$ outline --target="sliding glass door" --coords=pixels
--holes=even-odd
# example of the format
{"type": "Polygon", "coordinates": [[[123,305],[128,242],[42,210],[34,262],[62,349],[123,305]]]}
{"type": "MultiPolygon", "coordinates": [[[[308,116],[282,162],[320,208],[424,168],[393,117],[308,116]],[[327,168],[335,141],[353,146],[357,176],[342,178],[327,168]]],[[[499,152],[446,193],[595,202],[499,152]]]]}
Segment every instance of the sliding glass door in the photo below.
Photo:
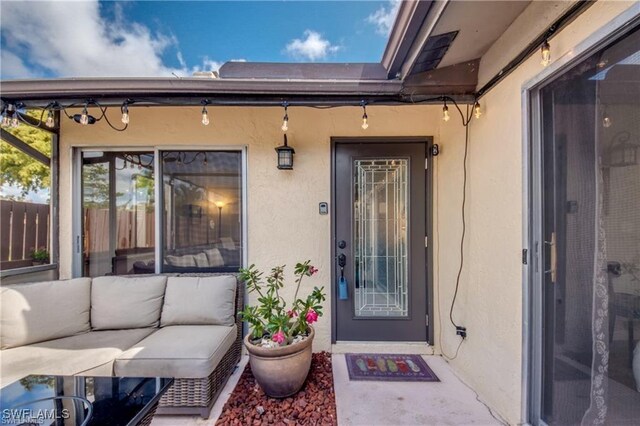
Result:
{"type": "MultiPolygon", "coordinates": [[[[119,152],[85,151],[82,154],[82,170],[81,174],[82,190],[82,275],[92,277],[104,275],[120,275],[134,272],[134,266],[143,265],[153,261],[155,244],[154,219],[155,202],[154,195],[154,152],[119,152]]],[[[145,272],[154,272],[153,268],[145,272]]]]}
{"type": "Polygon", "coordinates": [[[537,95],[541,128],[540,183],[539,270],[539,308],[534,317],[540,331],[539,340],[533,344],[539,352],[539,364],[532,370],[539,385],[536,412],[532,422],[554,425],[599,424],[637,424],[640,420],[640,244],[640,30],[636,30],[594,54],[540,89],[537,95]]]}
{"type": "Polygon", "coordinates": [[[193,150],[160,150],[152,148],[137,150],[84,149],[76,151],[76,184],[79,194],[74,194],[76,201],[76,223],[74,230],[75,276],[129,275],[162,272],[236,272],[243,265],[244,210],[244,152],[240,150],[197,151],[193,150]]]}

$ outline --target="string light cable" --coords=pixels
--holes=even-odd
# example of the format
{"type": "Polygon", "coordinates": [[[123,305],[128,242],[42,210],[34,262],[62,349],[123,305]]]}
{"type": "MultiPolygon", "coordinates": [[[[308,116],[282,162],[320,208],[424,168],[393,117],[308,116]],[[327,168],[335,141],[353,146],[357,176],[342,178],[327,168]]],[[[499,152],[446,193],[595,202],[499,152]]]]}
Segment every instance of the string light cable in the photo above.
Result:
{"type": "MultiPolygon", "coordinates": [[[[460,260],[456,279],[454,292],[449,311],[449,320],[456,330],[456,334],[461,336],[460,340],[453,356],[447,355],[442,344],[442,326],[439,321],[439,339],[441,343],[441,350],[443,357],[449,361],[456,359],[463,342],[466,340],[466,328],[458,325],[453,317],[453,313],[459,292],[461,275],[464,267],[464,244],[466,236],[466,207],[467,177],[468,173],[467,168],[469,141],[470,136],[469,131],[469,125],[473,117],[475,116],[476,104],[479,108],[478,100],[474,104],[474,108],[470,109],[468,104],[466,107],[466,115],[454,99],[449,99],[458,111],[461,117],[463,126],[465,129],[465,136],[463,162],[463,184],[462,193],[461,216],[462,231],[460,241],[460,260]]],[[[438,307],[440,316],[440,295],[438,290],[438,307]]]]}
{"type": "MultiPolygon", "coordinates": [[[[95,100],[89,99],[83,104],[75,103],[65,107],[60,106],[60,110],[70,119],[76,120],[75,115],[70,115],[67,111],[67,109],[72,108],[77,108],[83,105],[83,115],[86,114],[94,119],[94,123],[103,120],[114,130],[120,132],[127,130],[129,123],[124,123],[123,127],[119,128],[113,125],[109,119],[107,112],[110,107],[105,107],[95,100]],[[98,108],[100,112],[100,116],[98,118],[88,115],[88,108],[92,105],[98,108]]],[[[131,104],[133,101],[129,100],[124,103],[131,104]]],[[[88,123],[86,124],[90,124],[90,117],[88,123]]],[[[124,112],[124,108],[120,109],[124,112]]]]}
{"type": "MultiPolygon", "coordinates": [[[[147,105],[170,106],[179,106],[175,102],[148,98],[126,98],[119,107],[123,127],[115,127],[108,115],[108,110],[113,106],[104,106],[94,99],[88,99],[83,102],[75,102],[65,106],[57,101],[52,101],[43,107],[38,105],[28,106],[18,101],[4,101],[2,112],[2,125],[7,126],[11,124],[23,123],[30,126],[40,128],[45,127],[53,129],[56,123],[54,113],[59,112],[82,125],[90,125],[104,120],[113,130],[120,132],[125,131],[130,123],[130,108],[132,104],[137,103],[147,105]],[[40,110],[40,119],[28,120],[24,118],[26,108],[40,110]],[[91,116],[88,109],[93,107],[97,107],[100,112],[98,116],[91,116]],[[83,113],[71,115],[67,110],[81,108],[83,113]]],[[[288,107],[293,106],[323,110],[328,109],[358,106],[362,108],[362,117],[361,128],[366,129],[370,124],[366,107],[375,104],[375,100],[363,100],[357,101],[344,101],[339,103],[319,104],[314,104],[307,101],[267,101],[257,106],[279,106],[284,108],[284,115],[281,128],[286,132],[289,127],[288,107]]],[[[235,106],[235,103],[224,100],[217,100],[204,99],[200,102],[202,106],[201,115],[201,123],[206,126],[210,121],[207,108],[211,106],[224,106],[228,105],[235,106]]],[[[412,100],[399,104],[417,104],[443,102],[448,115],[448,103],[452,104],[462,114],[457,102],[451,96],[437,96],[416,101],[412,100]]],[[[245,105],[240,102],[236,105],[245,105]]]]}

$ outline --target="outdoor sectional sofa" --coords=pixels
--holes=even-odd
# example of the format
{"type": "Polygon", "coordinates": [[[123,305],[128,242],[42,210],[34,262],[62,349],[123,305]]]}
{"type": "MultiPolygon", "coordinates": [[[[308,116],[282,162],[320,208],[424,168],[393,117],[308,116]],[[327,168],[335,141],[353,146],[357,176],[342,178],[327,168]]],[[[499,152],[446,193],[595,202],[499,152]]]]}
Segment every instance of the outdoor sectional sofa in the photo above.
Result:
{"type": "Polygon", "coordinates": [[[234,275],[185,275],[173,276],[156,275],[137,277],[110,276],[23,284],[0,287],[0,379],[3,386],[30,374],[149,377],[175,377],[174,383],[160,401],[158,412],[166,414],[198,414],[206,419],[214,402],[240,358],[242,333],[242,325],[237,314],[243,303],[243,286],[234,275]]]}

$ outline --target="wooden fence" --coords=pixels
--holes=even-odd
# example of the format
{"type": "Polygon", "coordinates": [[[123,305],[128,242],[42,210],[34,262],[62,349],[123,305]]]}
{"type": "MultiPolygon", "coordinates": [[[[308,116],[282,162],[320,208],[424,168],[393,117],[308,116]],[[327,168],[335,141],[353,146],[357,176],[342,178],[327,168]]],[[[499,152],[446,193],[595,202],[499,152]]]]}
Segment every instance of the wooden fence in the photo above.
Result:
{"type": "Polygon", "coordinates": [[[7,269],[31,266],[31,250],[44,248],[50,252],[50,208],[48,204],[42,204],[4,200],[0,200],[0,269],[7,269]]]}
{"type": "MultiPolygon", "coordinates": [[[[154,233],[155,221],[154,212],[146,212],[141,208],[137,210],[118,210],[116,213],[116,229],[115,233],[116,249],[123,249],[149,247],[154,247],[155,243],[155,233],[154,233]]],[[[110,239],[109,222],[110,218],[108,209],[94,208],[84,208],[84,249],[85,253],[108,253],[110,249],[110,239]]]]}

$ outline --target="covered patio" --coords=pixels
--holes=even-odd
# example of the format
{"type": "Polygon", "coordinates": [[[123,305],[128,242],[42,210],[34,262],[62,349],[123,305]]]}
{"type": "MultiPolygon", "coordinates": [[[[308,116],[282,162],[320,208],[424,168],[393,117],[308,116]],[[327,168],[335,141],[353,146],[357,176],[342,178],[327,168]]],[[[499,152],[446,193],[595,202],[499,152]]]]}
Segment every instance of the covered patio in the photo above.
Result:
{"type": "MultiPolygon", "coordinates": [[[[337,408],[337,424],[344,425],[445,425],[459,425],[466,424],[492,425],[507,424],[504,420],[494,417],[487,406],[483,404],[473,390],[462,382],[442,357],[425,355],[423,357],[442,381],[435,383],[382,382],[350,382],[343,354],[332,354],[335,396],[337,408]]],[[[248,361],[247,357],[243,357],[236,370],[230,378],[213,408],[209,420],[175,416],[157,416],[151,425],[169,426],[211,425],[215,424],[248,361]]],[[[269,413],[262,413],[266,418],[269,413]]]]}
{"type": "MultiPolygon", "coordinates": [[[[249,360],[241,339],[251,331],[237,314],[259,300],[236,275],[253,264],[263,270],[286,264],[285,277],[291,282],[293,266],[308,259],[315,270],[306,290],[324,286],[323,316],[314,324],[313,351],[330,353],[338,424],[632,424],[640,415],[640,242],[640,77],[640,7],[636,1],[402,1],[380,63],[284,63],[226,62],[216,72],[184,78],[106,78],[31,79],[2,81],[2,148],[34,160],[51,196],[37,206],[3,198],[0,205],[0,271],[3,311],[2,375],[17,380],[24,374],[134,376],[174,378],[172,397],[160,400],[153,425],[215,424],[249,360]],[[417,354],[433,369],[440,382],[350,381],[344,354],[417,354]],[[45,367],[26,355],[35,349],[42,360],[59,350],[68,350],[69,365],[56,361],[45,367]],[[49,331],[48,313],[76,325],[49,331]],[[46,290],[21,290],[38,283],[50,283],[46,290]],[[64,308],[47,309],[48,296],[64,308]],[[68,279],[78,290],[60,287],[68,279]]],[[[282,288],[281,297],[292,300],[298,294],[294,285],[282,288]]]]}

